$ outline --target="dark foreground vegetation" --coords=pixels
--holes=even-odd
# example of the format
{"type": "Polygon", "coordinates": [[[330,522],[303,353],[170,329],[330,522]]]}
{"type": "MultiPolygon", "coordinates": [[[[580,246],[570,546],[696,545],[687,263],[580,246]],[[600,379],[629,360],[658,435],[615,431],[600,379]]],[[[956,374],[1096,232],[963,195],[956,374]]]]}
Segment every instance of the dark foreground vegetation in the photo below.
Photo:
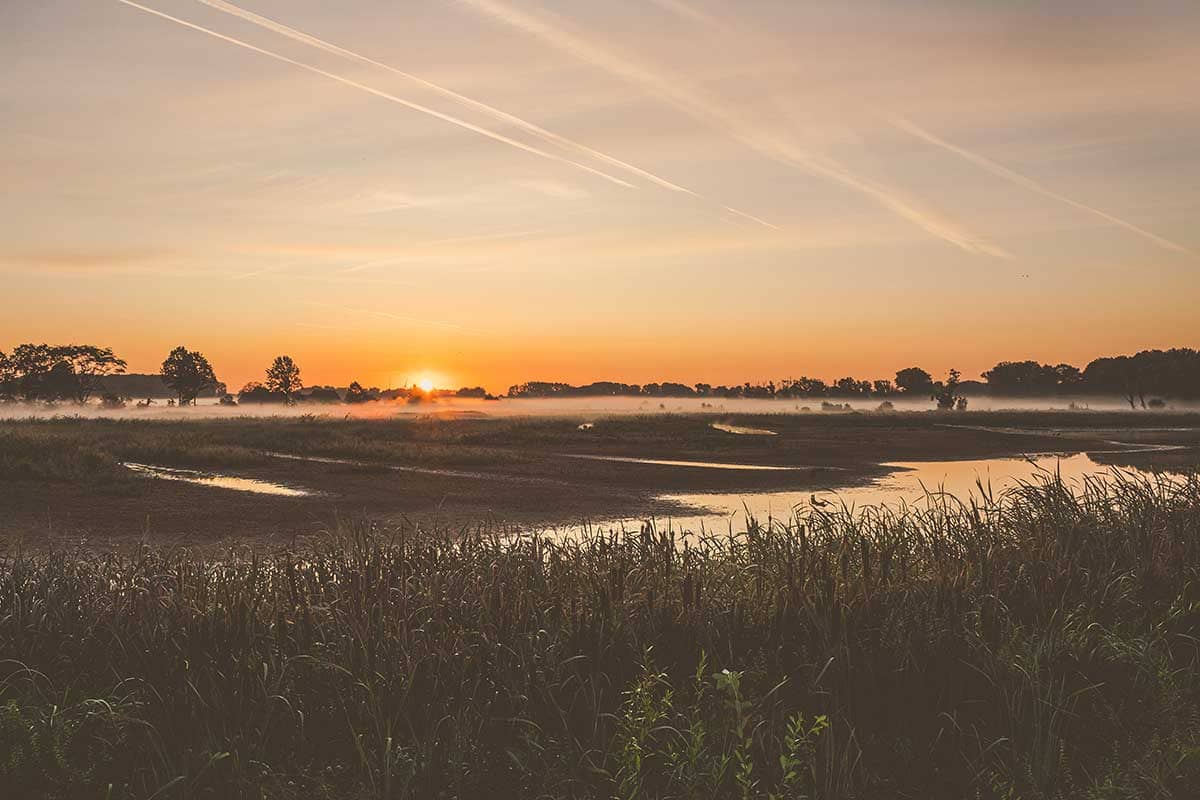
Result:
{"type": "Polygon", "coordinates": [[[750,525],[744,536],[682,542],[652,531],[556,543],[544,539],[506,540],[477,531],[444,536],[344,522],[288,551],[13,552],[0,563],[0,782],[12,797],[789,797],[1113,798],[1194,796],[1200,772],[1200,482],[1157,484],[1117,478],[1071,490],[1053,479],[968,507],[946,498],[905,515],[872,510],[858,517],[816,510],[788,530],[750,525]]]}

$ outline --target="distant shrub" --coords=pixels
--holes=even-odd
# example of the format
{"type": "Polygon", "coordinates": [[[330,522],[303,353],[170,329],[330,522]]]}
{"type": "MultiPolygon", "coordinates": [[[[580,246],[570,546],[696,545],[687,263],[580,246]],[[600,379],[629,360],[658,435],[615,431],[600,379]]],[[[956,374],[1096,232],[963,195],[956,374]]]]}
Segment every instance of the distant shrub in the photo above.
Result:
{"type": "Polygon", "coordinates": [[[284,404],[288,402],[288,396],[282,391],[273,391],[260,383],[252,382],[245,385],[239,393],[237,399],[239,403],[261,404],[274,403],[284,404]]]}
{"type": "Polygon", "coordinates": [[[362,403],[378,399],[367,390],[363,388],[359,382],[355,381],[348,386],[344,398],[344,402],[351,404],[362,403]]]}
{"type": "Polygon", "coordinates": [[[315,387],[300,395],[299,399],[304,402],[321,403],[339,403],[342,399],[337,390],[332,387],[315,387]]]}

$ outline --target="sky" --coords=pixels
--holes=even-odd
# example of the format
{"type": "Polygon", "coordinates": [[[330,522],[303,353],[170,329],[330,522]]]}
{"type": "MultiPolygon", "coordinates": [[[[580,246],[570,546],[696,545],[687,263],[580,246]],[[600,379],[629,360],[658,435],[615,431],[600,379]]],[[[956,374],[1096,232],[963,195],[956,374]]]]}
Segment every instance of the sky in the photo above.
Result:
{"type": "Polygon", "coordinates": [[[403,385],[428,376],[442,386],[483,385],[496,391],[526,380],[732,383],[798,376],[883,378],[910,364],[972,377],[1003,358],[1084,364],[1095,356],[1200,343],[1200,4],[1193,2],[863,0],[836,4],[780,0],[344,0],[6,0],[0,14],[0,350],[25,341],[86,342],[114,347],[134,371],[154,371],[176,344],[203,351],[231,387],[259,377],[276,354],[293,355],[308,383],[403,385]]]}

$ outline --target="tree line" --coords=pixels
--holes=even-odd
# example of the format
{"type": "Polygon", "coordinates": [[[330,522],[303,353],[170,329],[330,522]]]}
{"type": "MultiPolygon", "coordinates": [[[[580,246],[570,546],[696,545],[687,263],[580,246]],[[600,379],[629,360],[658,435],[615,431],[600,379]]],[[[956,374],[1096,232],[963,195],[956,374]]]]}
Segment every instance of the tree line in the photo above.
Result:
{"type": "Polygon", "coordinates": [[[972,394],[1033,397],[1103,395],[1124,397],[1132,408],[1145,408],[1164,397],[1185,400],[1200,399],[1200,352],[1189,347],[1166,350],[1146,350],[1131,356],[1104,357],[1093,360],[1082,370],[1070,364],[1043,364],[1036,361],[1003,361],[981,374],[982,381],[963,381],[957,370],[952,370],[945,380],[937,381],[927,370],[914,366],[897,371],[893,378],[868,380],[846,376],[831,382],[809,377],[728,386],[707,384],[653,383],[643,385],[603,381],[577,386],[561,382],[534,381],[510,386],[507,396],[514,398],[555,398],[615,396],[673,398],[750,398],[773,399],[814,398],[876,398],[911,397],[943,400],[948,387],[959,397],[972,394]]]}
{"type": "MultiPolygon", "coordinates": [[[[82,404],[98,396],[103,405],[115,406],[124,405],[124,399],[105,389],[107,379],[126,374],[127,362],[114,354],[112,348],[77,344],[59,345],[25,343],[17,346],[9,353],[0,350],[0,400],[50,403],[68,401],[82,404]]],[[[193,404],[204,391],[222,387],[210,363],[202,353],[181,346],[172,350],[162,364],[159,376],[162,382],[173,391],[180,405],[193,404]]]]}
{"type": "MultiPolygon", "coordinates": [[[[1067,364],[1042,364],[1036,361],[1003,361],[981,374],[982,381],[963,381],[958,370],[951,370],[945,380],[937,381],[928,371],[916,366],[900,369],[892,378],[865,380],[845,376],[830,383],[811,377],[735,385],[687,384],[672,382],[641,384],[601,381],[578,386],[562,382],[532,381],[509,387],[508,398],[624,397],[793,399],[806,398],[929,398],[942,407],[964,407],[967,394],[1027,397],[1105,395],[1124,397],[1132,408],[1146,408],[1161,404],[1164,398],[1191,400],[1200,398],[1200,352],[1187,347],[1167,350],[1145,350],[1130,356],[1101,357],[1080,368],[1067,364]]],[[[127,363],[109,348],[83,344],[55,345],[25,343],[6,353],[0,350],[0,401],[87,403],[98,396],[104,405],[120,406],[126,399],[104,390],[106,379],[126,373],[127,363]]],[[[162,363],[159,377],[180,405],[194,404],[204,392],[217,392],[225,404],[264,402],[365,402],[381,399],[425,399],[421,390],[365,388],[357,382],[342,390],[328,385],[305,389],[299,365],[288,355],[277,356],[265,372],[264,380],[248,382],[236,396],[226,394],[209,360],[200,352],[181,346],[172,350],[162,363]]],[[[461,397],[495,399],[481,387],[436,392],[461,397]]]]}

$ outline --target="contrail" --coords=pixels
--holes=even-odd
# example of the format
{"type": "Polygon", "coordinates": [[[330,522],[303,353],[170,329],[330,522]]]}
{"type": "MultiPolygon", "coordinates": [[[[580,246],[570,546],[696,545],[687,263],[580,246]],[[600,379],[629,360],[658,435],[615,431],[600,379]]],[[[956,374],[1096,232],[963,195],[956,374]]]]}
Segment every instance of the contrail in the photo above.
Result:
{"type": "Polygon", "coordinates": [[[650,0],[651,3],[667,11],[709,28],[715,31],[722,32],[725,27],[718,19],[710,14],[700,11],[688,5],[681,0],[650,0]]]}
{"type": "MultiPolygon", "coordinates": [[[[346,59],[385,70],[496,119],[515,126],[548,142],[569,149],[573,149],[607,164],[629,172],[662,188],[682,193],[707,202],[712,202],[695,191],[620,159],[544,128],[532,122],[397,68],[255,13],[223,0],[196,0],[203,4],[284,36],[346,59]]],[[[718,204],[721,209],[764,226],[777,229],[774,225],[746,212],[718,204]]]]}
{"type": "MultiPolygon", "coordinates": [[[[889,186],[858,176],[831,158],[816,156],[776,137],[763,133],[696,92],[671,81],[656,72],[533,15],[517,10],[498,0],[460,0],[466,5],[509,26],[522,31],[578,59],[642,87],[659,99],[701,121],[711,124],[762,155],[775,161],[837,182],[866,196],[935,237],[973,253],[1004,257],[1010,255],[972,234],[889,186]]],[[[681,14],[682,8],[678,3],[668,3],[664,6],[681,14]]]]}
{"type": "Polygon", "coordinates": [[[1187,248],[1101,210],[1058,193],[1032,179],[977,153],[965,149],[940,138],[907,119],[895,118],[890,121],[897,128],[915,137],[960,156],[991,173],[1037,193],[1094,215],[1108,222],[1139,235],[1168,250],[1191,254],[1187,248]]]}
{"type": "Polygon", "coordinates": [[[336,74],[318,68],[210,29],[184,20],[129,0],[115,0],[123,4],[252,51],[305,70],[420,112],[510,146],[547,159],[575,167],[626,188],[635,188],[632,184],[602,171],[526,144],[469,122],[336,74]]]}

